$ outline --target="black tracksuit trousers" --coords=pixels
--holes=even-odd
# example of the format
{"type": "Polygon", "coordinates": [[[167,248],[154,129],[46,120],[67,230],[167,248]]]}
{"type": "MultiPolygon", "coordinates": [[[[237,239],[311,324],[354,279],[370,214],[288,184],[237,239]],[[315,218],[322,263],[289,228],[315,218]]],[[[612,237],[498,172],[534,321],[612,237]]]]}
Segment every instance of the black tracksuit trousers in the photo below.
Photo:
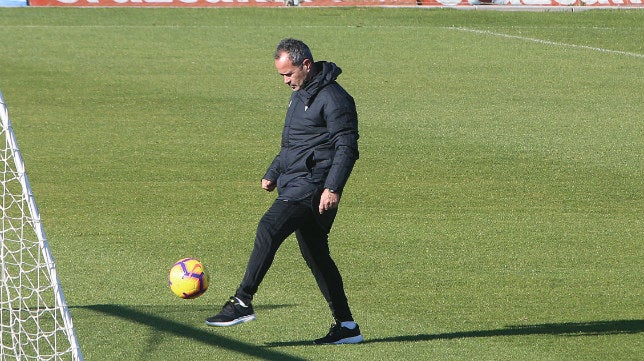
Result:
{"type": "Polygon", "coordinates": [[[331,257],[328,242],[328,235],[336,215],[337,209],[327,211],[320,215],[318,211],[319,195],[297,202],[280,200],[276,200],[261,219],[258,225],[254,246],[246,270],[245,275],[235,295],[243,300],[250,301],[253,297],[272,263],[278,249],[285,239],[295,232],[301,253],[312,272],[320,290],[329,305],[334,319],[338,322],[353,320],[344,290],[343,283],[339,270],[331,257]]]}

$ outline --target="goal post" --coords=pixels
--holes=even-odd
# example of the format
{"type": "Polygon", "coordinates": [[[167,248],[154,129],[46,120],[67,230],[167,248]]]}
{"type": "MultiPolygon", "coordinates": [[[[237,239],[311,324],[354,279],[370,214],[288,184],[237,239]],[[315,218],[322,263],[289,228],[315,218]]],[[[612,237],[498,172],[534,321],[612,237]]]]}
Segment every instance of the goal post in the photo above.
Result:
{"type": "Polygon", "coordinates": [[[0,153],[0,163],[2,190],[0,245],[0,360],[65,360],[82,361],[83,359],[74,329],[70,312],[65,299],[32,190],[30,186],[25,167],[10,120],[4,98],[0,91],[0,118],[2,125],[0,132],[0,141],[4,138],[5,144],[0,153]]]}

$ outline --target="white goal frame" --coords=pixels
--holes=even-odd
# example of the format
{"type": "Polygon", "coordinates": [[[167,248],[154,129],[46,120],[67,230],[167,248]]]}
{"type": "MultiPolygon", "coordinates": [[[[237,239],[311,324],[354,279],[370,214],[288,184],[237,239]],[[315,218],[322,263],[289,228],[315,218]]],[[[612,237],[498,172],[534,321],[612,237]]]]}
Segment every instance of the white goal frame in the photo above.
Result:
{"type": "Polygon", "coordinates": [[[11,360],[65,360],[82,361],[83,359],[74,328],[70,312],[65,299],[48,242],[42,225],[39,211],[27,176],[23,159],[17,143],[3,95],[0,91],[0,115],[2,126],[0,132],[5,134],[6,146],[1,151],[4,164],[2,180],[3,197],[0,209],[2,215],[0,235],[0,361],[11,360]],[[22,216],[18,218],[10,207],[17,207],[22,216]],[[12,174],[7,179],[7,172],[12,174]]]}

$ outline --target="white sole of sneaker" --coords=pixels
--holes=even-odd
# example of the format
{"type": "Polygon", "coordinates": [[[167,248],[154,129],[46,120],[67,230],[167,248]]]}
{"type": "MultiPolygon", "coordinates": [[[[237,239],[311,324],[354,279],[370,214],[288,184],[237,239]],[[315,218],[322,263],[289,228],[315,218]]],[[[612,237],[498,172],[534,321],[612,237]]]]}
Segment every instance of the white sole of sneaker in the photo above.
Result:
{"type": "Polygon", "coordinates": [[[361,335],[357,335],[359,336],[356,336],[345,338],[330,344],[338,345],[339,344],[354,344],[361,343],[363,340],[363,336],[361,335]]]}
{"type": "Polygon", "coordinates": [[[230,326],[255,320],[257,318],[256,317],[253,313],[252,315],[244,316],[231,321],[225,322],[212,322],[206,321],[206,325],[210,326],[223,327],[230,326]]]}

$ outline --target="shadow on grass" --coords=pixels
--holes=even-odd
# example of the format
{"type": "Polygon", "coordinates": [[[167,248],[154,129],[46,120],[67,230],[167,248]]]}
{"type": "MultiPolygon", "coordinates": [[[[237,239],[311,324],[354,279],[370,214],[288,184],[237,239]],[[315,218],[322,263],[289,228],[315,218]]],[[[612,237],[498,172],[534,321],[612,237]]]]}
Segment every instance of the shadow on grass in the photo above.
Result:
{"type": "MultiPolygon", "coordinates": [[[[300,346],[312,346],[311,340],[305,340],[266,343],[265,346],[258,346],[215,334],[204,329],[171,320],[127,306],[105,304],[74,307],[90,310],[144,325],[159,331],[200,342],[207,345],[219,347],[267,361],[305,361],[305,359],[268,349],[275,347],[300,346]]],[[[644,332],[644,320],[615,320],[607,321],[556,323],[508,326],[501,329],[466,331],[431,334],[404,335],[380,338],[366,338],[363,344],[376,343],[401,342],[416,342],[470,338],[510,336],[545,335],[575,336],[611,335],[618,334],[632,334],[644,332]]],[[[268,305],[258,308],[271,309],[289,307],[291,305],[268,305]]]]}
{"type": "MultiPolygon", "coordinates": [[[[622,334],[631,334],[644,332],[644,320],[617,320],[615,321],[604,321],[573,323],[557,323],[526,325],[508,326],[502,329],[470,331],[455,332],[435,334],[404,335],[382,338],[365,339],[364,343],[413,342],[470,338],[508,336],[543,335],[582,336],[622,334]]],[[[282,342],[267,343],[266,347],[301,346],[310,345],[310,342],[298,341],[282,342]]]]}
{"type": "MultiPolygon", "coordinates": [[[[174,321],[145,312],[132,307],[104,304],[102,305],[94,305],[74,307],[89,310],[144,325],[162,332],[180,337],[190,339],[211,346],[215,346],[256,358],[261,360],[274,361],[307,361],[304,359],[277,351],[271,350],[251,344],[242,342],[234,339],[218,335],[201,328],[174,321]]],[[[289,305],[271,305],[262,307],[267,309],[289,307],[289,305]]]]}

